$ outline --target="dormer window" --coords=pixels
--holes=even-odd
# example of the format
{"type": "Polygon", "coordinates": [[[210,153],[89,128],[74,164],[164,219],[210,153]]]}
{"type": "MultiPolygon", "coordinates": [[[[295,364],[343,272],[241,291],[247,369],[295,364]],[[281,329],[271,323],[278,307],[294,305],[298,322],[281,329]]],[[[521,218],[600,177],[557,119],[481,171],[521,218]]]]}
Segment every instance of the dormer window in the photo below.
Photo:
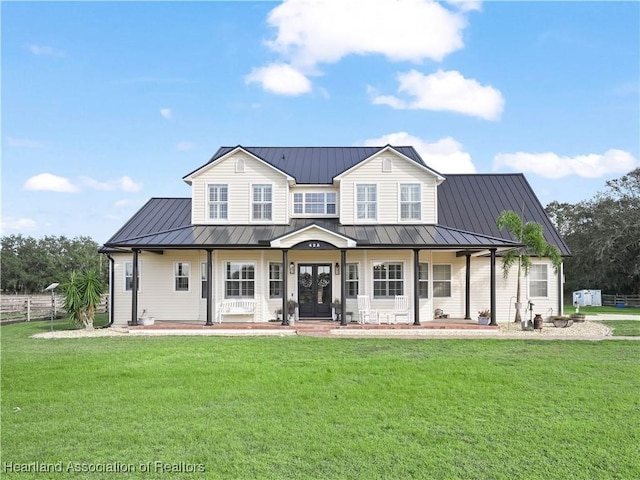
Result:
{"type": "Polygon", "coordinates": [[[243,158],[237,158],[235,161],[235,172],[238,173],[244,173],[245,171],[245,159],[243,158]]]}
{"type": "Polygon", "coordinates": [[[382,171],[385,172],[392,172],[393,163],[391,158],[383,158],[382,161],[382,171]]]}

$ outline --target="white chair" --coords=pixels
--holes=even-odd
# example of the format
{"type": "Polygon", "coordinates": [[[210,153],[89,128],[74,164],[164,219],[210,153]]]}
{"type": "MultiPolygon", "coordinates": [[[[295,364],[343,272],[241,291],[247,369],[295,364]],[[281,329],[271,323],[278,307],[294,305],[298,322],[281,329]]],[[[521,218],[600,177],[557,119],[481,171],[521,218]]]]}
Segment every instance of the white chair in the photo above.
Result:
{"type": "Polygon", "coordinates": [[[410,319],[409,316],[410,312],[409,307],[409,300],[408,296],[404,295],[396,295],[395,298],[394,310],[392,314],[394,323],[398,323],[398,317],[406,317],[406,323],[410,323],[410,319]]]}
{"type": "Polygon", "coordinates": [[[378,314],[377,310],[372,310],[370,307],[370,299],[368,295],[357,295],[358,307],[358,324],[372,323],[379,324],[378,314]]]}

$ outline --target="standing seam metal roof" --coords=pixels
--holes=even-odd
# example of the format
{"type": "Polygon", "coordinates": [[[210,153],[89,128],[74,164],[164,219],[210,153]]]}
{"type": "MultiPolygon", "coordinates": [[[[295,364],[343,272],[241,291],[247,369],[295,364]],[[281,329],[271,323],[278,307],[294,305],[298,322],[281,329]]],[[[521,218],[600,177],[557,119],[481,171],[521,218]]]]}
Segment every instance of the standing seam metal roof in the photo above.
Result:
{"type": "MultiPolygon", "coordinates": [[[[241,148],[261,159],[272,166],[296,179],[297,184],[331,184],[334,177],[353,167],[386,147],[387,146],[377,147],[246,147],[238,145],[234,147],[220,147],[210,160],[204,165],[184,176],[185,178],[237,148],[241,148]]],[[[412,146],[389,146],[423,167],[428,167],[412,146]]]]}

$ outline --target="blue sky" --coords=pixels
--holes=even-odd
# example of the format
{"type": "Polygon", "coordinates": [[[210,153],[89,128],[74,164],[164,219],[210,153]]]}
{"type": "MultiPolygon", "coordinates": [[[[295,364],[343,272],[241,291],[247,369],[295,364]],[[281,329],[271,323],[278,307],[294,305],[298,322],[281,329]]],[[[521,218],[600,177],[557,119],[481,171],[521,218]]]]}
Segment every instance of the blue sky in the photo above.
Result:
{"type": "Polygon", "coordinates": [[[2,234],[88,236],[103,244],[150,197],[191,195],[181,177],[207,162],[220,145],[295,146],[413,144],[430,166],[444,174],[462,172],[496,173],[524,172],[544,205],[554,200],[575,203],[603,190],[606,180],[620,177],[639,165],[640,7],[639,2],[430,2],[419,0],[333,1],[304,2],[2,2],[2,234]]]}

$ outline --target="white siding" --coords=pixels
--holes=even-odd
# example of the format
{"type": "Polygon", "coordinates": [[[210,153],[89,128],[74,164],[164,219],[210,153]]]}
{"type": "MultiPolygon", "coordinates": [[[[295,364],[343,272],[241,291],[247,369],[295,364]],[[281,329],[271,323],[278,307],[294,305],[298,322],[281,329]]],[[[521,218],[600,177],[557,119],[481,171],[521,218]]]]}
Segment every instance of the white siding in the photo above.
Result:
{"type": "MultiPolygon", "coordinates": [[[[150,316],[158,320],[199,320],[200,316],[199,302],[200,290],[199,255],[198,251],[165,251],[164,255],[143,252],[139,253],[140,279],[140,290],[138,294],[138,316],[142,315],[143,310],[146,310],[145,316],[150,316]],[[175,291],[174,284],[174,262],[190,262],[189,292],[175,291]]],[[[115,290],[114,323],[118,325],[124,325],[131,320],[131,291],[124,291],[124,263],[132,260],[132,255],[119,255],[114,255],[115,262],[114,267],[115,290]]]]}
{"type": "MultiPolygon", "coordinates": [[[[206,251],[165,251],[164,255],[142,252],[139,256],[141,289],[138,295],[138,317],[145,309],[148,316],[153,316],[156,320],[195,321],[206,322],[206,300],[201,298],[200,264],[206,261],[206,251]],[[175,292],[174,287],[174,262],[190,262],[190,292],[175,292]]],[[[456,257],[455,253],[422,250],[418,261],[429,264],[429,299],[420,299],[420,322],[432,320],[434,309],[440,308],[452,318],[463,318],[465,314],[465,257],[456,257]],[[452,268],[451,298],[433,298],[433,264],[450,264],[452,268]]],[[[221,250],[213,252],[213,278],[210,282],[214,305],[212,314],[217,315],[219,305],[225,294],[226,261],[255,263],[255,295],[256,309],[254,318],[233,318],[239,320],[265,322],[275,317],[275,310],[282,307],[282,298],[269,299],[268,262],[282,262],[281,250],[247,251],[221,250]]],[[[403,264],[404,292],[410,299],[410,308],[413,313],[413,252],[409,250],[348,250],[346,259],[347,263],[358,263],[360,294],[369,294],[373,309],[393,311],[394,299],[373,299],[373,265],[378,262],[399,262],[403,264]]],[[[340,252],[336,250],[309,251],[290,250],[287,261],[294,264],[294,273],[290,274],[288,264],[284,271],[288,284],[288,297],[297,301],[297,269],[299,263],[324,263],[332,265],[332,299],[340,299],[341,275],[335,275],[335,264],[340,262],[340,252]]],[[[476,320],[478,311],[490,307],[490,259],[486,257],[471,257],[471,318],[476,320]]],[[[126,326],[131,317],[131,291],[124,291],[124,262],[132,260],[132,254],[114,254],[114,325],[126,326]]],[[[513,321],[517,279],[515,267],[506,280],[503,276],[499,257],[496,262],[496,313],[498,322],[513,321]]],[[[548,263],[548,296],[532,298],[534,305],[533,314],[541,314],[544,318],[558,314],[558,275],[554,273],[551,263],[544,258],[533,263],[548,263]]],[[[521,291],[523,309],[521,313],[528,318],[529,312],[525,310],[529,296],[529,279],[523,275],[521,291]]],[[[353,318],[357,319],[357,299],[347,299],[345,310],[353,313],[353,318]]]]}
{"type": "Polygon", "coordinates": [[[422,223],[433,224],[437,222],[436,177],[407,160],[387,152],[371,159],[354,169],[343,177],[340,182],[340,219],[343,224],[368,223],[374,223],[389,224],[400,223],[399,212],[399,183],[420,183],[422,200],[422,223]],[[355,214],[355,184],[377,184],[377,222],[357,220],[355,214]],[[383,158],[392,158],[393,164],[390,172],[383,171],[383,158]]]}
{"type": "Polygon", "coordinates": [[[246,155],[237,155],[221,160],[194,176],[192,182],[192,224],[214,224],[281,223],[287,223],[288,183],[284,174],[268,166],[262,162],[246,155]],[[252,184],[272,184],[273,204],[273,217],[271,222],[253,222],[251,216],[252,184]],[[228,184],[228,220],[208,220],[207,202],[207,184],[228,184]],[[245,168],[243,173],[236,173],[236,158],[245,158],[245,168]]]}

